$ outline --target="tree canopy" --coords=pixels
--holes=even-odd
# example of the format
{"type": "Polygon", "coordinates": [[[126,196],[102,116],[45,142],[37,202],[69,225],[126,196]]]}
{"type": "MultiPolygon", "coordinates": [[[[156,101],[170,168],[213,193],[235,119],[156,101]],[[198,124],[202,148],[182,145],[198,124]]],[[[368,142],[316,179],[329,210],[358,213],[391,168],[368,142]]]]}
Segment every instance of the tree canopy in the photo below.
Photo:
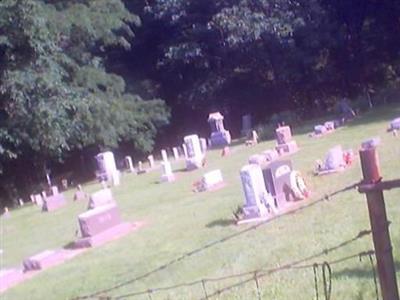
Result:
{"type": "Polygon", "coordinates": [[[108,72],[104,66],[108,48],[117,47],[130,48],[130,42],[134,35],[132,27],[140,25],[139,18],[127,10],[121,1],[116,0],[82,1],[61,1],[7,0],[0,3],[0,66],[1,150],[0,154],[4,158],[14,158],[26,152],[33,152],[43,157],[61,157],[70,150],[93,145],[116,147],[122,141],[132,141],[138,149],[145,151],[151,151],[157,127],[168,123],[168,110],[161,100],[144,101],[139,95],[126,92],[126,84],[122,77],[108,72]]]}
{"type": "Polygon", "coordinates": [[[60,161],[74,157],[92,157],[94,152],[107,148],[123,149],[144,154],[150,152],[156,144],[166,146],[179,141],[185,133],[207,133],[206,115],[213,110],[222,110],[233,132],[238,131],[240,116],[249,112],[262,121],[281,111],[293,111],[302,117],[319,114],[343,97],[358,98],[369,105],[387,100],[392,91],[398,91],[400,66],[400,2],[396,0],[186,0],[148,0],[144,1],[110,0],[4,0],[0,2],[0,168],[3,172],[0,183],[30,182],[30,178],[20,179],[26,169],[38,164],[42,168],[50,161],[60,161]],[[162,127],[170,123],[161,135],[157,135],[162,127]]]}

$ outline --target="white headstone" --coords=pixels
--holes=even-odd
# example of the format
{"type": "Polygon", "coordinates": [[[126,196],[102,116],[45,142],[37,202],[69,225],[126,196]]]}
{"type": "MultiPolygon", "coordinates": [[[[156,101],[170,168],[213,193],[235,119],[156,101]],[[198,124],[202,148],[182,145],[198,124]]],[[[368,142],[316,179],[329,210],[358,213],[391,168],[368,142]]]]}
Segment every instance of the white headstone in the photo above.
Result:
{"type": "Polygon", "coordinates": [[[326,156],[325,163],[325,169],[328,170],[335,170],[345,166],[344,158],[343,153],[342,147],[339,145],[332,148],[331,148],[328,152],[326,156]]]}
{"type": "Polygon", "coordinates": [[[223,179],[222,175],[221,170],[217,169],[219,170],[215,170],[205,173],[202,178],[203,187],[207,190],[217,186],[223,183],[223,179]]]}
{"type": "Polygon", "coordinates": [[[204,156],[204,155],[201,149],[199,138],[197,135],[189,135],[191,136],[186,136],[184,139],[187,150],[187,154],[186,165],[187,170],[190,170],[202,167],[204,156]]]}
{"type": "Polygon", "coordinates": [[[150,168],[153,168],[155,164],[154,161],[154,156],[153,155],[149,155],[148,157],[150,168]]]}
{"type": "Polygon", "coordinates": [[[252,130],[252,140],[253,144],[257,144],[258,142],[258,137],[259,139],[257,132],[254,130],[252,130]]]}
{"type": "Polygon", "coordinates": [[[51,187],[52,195],[56,195],[59,194],[58,187],[57,186],[53,186],[51,187]]]}
{"type": "Polygon", "coordinates": [[[19,199],[19,204],[20,206],[24,206],[24,202],[20,197],[19,199]]]}
{"type": "Polygon", "coordinates": [[[143,165],[141,161],[139,161],[138,164],[138,169],[139,171],[143,171],[143,165]]]}
{"type": "Polygon", "coordinates": [[[207,148],[207,140],[204,138],[200,138],[199,141],[200,139],[200,143],[201,149],[204,155],[205,152],[206,154],[207,148]]]}
{"type": "Polygon", "coordinates": [[[115,200],[114,200],[110,189],[106,188],[92,194],[90,197],[88,208],[91,209],[111,204],[115,204],[115,200]]]}
{"type": "Polygon", "coordinates": [[[179,160],[179,152],[177,148],[175,147],[173,147],[173,152],[175,160],[179,160]]]}
{"type": "Polygon", "coordinates": [[[274,210],[273,200],[272,196],[267,192],[261,168],[259,165],[254,164],[250,164],[245,166],[241,169],[240,174],[243,189],[245,197],[245,204],[243,207],[243,211],[246,217],[250,218],[255,217],[265,217],[268,213],[268,205],[274,210]]]}
{"type": "Polygon", "coordinates": [[[132,158],[130,156],[126,156],[125,158],[125,162],[126,168],[130,171],[128,172],[134,173],[135,170],[134,170],[132,158]]]}
{"type": "Polygon", "coordinates": [[[166,150],[162,149],[161,151],[162,159],[163,162],[168,162],[168,155],[166,150]]]}
{"type": "Polygon", "coordinates": [[[48,173],[46,173],[46,179],[49,186],[51,186],[52,182],[51,184],[50,174],[48,173]]]}
{"type": "Polygon", "coordinates": [[[267,159],[265,155],[259,154],[254,154],[249,157],[248,162],[250,164],[256,164],[261,166],[267,162],[267,159]]]}
{"type": "Polygon", "coordinates": [[[95,157],[98,165],[98,169],[97,176],[98,176],[100,180],[104,180],[112,184],[119,184],[119,173],[116,167],[116,165],[113,153],[109,151],[101,153],[100,153],[95,157]]]}
{"type": "Polygon", "coordinates": [[[161,177],[161,181],[164,182],[170,182],[175,180],[175,177],[172,171],[171,163],[168,161],[163,161],[162,164],[163,169],[163,173],[161,177]]]}
{"type": "Polygon", "coordinates": [[[182,146],[184,154],[185,159],[189,158],[188,157],[188,153],[187,148],[185,144],[182,145],[182,146]]]}
{"type": "Polygon", "coordinates": [[[41,207],[43,206],[43,198],[41,194],[36,194],[32,197],[34,197],[34,201],[36,204],[37,205],[41,207]]]}

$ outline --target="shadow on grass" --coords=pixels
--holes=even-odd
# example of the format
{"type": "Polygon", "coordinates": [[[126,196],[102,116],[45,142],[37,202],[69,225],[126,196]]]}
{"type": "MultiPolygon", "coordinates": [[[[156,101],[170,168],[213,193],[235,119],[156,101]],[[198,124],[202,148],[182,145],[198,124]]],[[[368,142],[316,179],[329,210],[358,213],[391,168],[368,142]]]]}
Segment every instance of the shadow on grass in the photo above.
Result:
{"type": "MultiPolygon", "coordinates": [[[[373,274],[372,269],[370,265],[362,267],[352,268],[345,268],[344,270],[337,272],[333,272],[332,277],[335,278],[348,277],[352,277],[368,279],[373,279],[373,274]]],[[[395,267],[396,273],[400,271],[400,261],[396,261],[395,263],[395,267]]],[[[376,262],[374,262],[375,268],[376,270],[376,262]]],[[[367,263],[367,258],[365,261],[366,265],[367,263]]],[[[378,274],[375,275],[378,276],[378,274]]]]}
{"type": "Polygon", "coordinates": [[[220,227],[227,227],[233,225],[235,225],[235,221],[232,219],[220,219],[211,222],[206,225],[207,228],[220,227]]]}
{"type": "Polygon", "coordinates": [[[70,242],[69,242],[63,246],[63,249],[70,250],[75,250],[76,248],[75,243],[76,242],[72,241],[70,242]]]}

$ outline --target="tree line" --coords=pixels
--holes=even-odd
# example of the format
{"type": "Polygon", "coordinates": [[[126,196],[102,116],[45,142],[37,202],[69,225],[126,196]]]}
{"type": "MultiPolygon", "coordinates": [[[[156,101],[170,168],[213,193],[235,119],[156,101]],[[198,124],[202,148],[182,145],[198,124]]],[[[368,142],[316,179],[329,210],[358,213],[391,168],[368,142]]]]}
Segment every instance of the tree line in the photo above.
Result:
{"type": "Polygon", "coordinates": [[[400,21],[400,2],[395,0],[168,0],[95,0],[2,0],[0,4],[0,184],[1,198],[13,199],[28,194],[38,182],[43,181],[45,169],[52,169],[54,176],[68,172],[90,176],[93,170],[89,166],[94,154],[105,149],[115,149],[121,153],[147,154],[153,150],[156,142],[160,145],[176,144],[183,135],[194,130],[207,133],[206,114],[213,110],[222,110],[233,129],[240,127],[240,115],[251,112],[259,122],[280,111],[294,111],[304,118],[327,110],[343,97],[360,100],[361,105],[373,105],[396,98],[399,81],[400,21]]]}

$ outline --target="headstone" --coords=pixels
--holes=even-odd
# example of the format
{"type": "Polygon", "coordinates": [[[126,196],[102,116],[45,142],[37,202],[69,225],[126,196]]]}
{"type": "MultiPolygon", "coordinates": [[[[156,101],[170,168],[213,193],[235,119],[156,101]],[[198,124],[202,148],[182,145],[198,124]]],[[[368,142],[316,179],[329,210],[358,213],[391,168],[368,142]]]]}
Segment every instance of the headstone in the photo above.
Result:
{"type": "Polygon", "coordinates": [[[252,129],[252,118],[250,114],[247,114],[242,116],[242,131],[241,129],[242,136],[248,136],[252,129]]]}
{"type": "Polygon", "coordinates": [[[331,131],[335,130],[335,122],[333,121],[328,121],[324,123],[325,128],[329,131],[331,131]]]}
{"type": "Polygon", "coordinates": [[[113,198],[112,193],[110,189],[103,189],[97,192],[96,192],[91,195],[89,200],[88,209],[94,209],[103,206],[113,204],[115,204],[115,200],[113,198]]]}
{"type": "Polygon", "coordinates": [[[327,170],[337,170],[343,167],[345,167],[344,154],[341,146],[339,145],[330,149],[327,154],[325,160],[324,169],[327,170]]]}
{"type": "Polygon", "coordinates": [[[162,149],[161,152],[162,160],[163,162],[167,162],[168,160],[168,155],[166,150],[162,149]]]}
{"type": "Polygon", "coordinates": [[[130,156],[126,156],[125,159],[125,166],[127,170],[131,173],[134,173],[135,171],[133,165],[132,158],[130,156]]]}
{"type": "Polygon", "coordinates": [[[296,141],[292,140],[292,135],[291,130],[289,126],[283,126],[276,129],[276,137],[277,143],[276,150],[280,155],[289,154],[296,152],[298,149],[296,141]]]}
{"type": "Polygon", "coordinates": [[[172,171],[171,164],[169,161],[163,161],[162,164],[163,169],[163,173],[161,177],[161,182],[171,182],[175,180],[175,177],[172,171]]]}
{"type": "Polygon", "coordinates": [[[188,157],[188,153],[186,144],[183,144],[182,146],[185,159],[189,158],[188,157]]]}
{"type": "Polygon", "coordinates": [[[43,206],[43,198],[41,194],[35,194],[34,197],[34,201],[36,204],[37,205],[41,207],[43,206]]]}
{"type": "Polygon", "coordinates": [[[273,161],[279,157],[279,155],[275,149],[269,149],[265,151],[261,154],[265,156],[265,160],[268,162],[272,162],[273,161]]]}
{"type": "Polygon", "coordinates": [[[8,218],[10,217],[10,213],[8,207],[4,207],[4,211],[2,215],[3,217],[8,218]]]}
{"type": "Polygon", "coordinates": [[[291,180],[292,164],[290,160],[278,160],[280,161],[275,161],[269,164],[262,170],[266,187],[268,191],[275,199],[275,205],[280,209],[286,205],[288,201],[292,200],[293,196],[291,192],[291,180]]]}
{"type": "Polygon", "coordinates": [[[50,186],[53,184],[51,182],[49,170],[47,171],[46,172],[46,179],[49,187],[50,186]]]}
{"type": "Polygon", "coordinates": [[[153,155],[149,155],[148,157],[149,163],[150,168],[154,168],[155,164],[154,160],[154,156],[153,155]]]}
{"type": "Polygon", "coordinates": [[[177,148],[175,147],[173,147],[173,152],[175,160],[179,160],[179,152],[177,148]]]}
{"type": "Polygon", "coordinates": [[[59,262],[60,258],[60,250],[46,250],[44,251],[39,253],[24,260],[23,262],[24,272],[36,270],[42,270],[50,267],[55,265],[59,262]]]}
{"type": "Polygon", "coordinates": [[[259,139],[257,132],[254,130],[252,130],[252,141],[253,145],[256,144],[258,144],[258,137],[259,139]]]}
{"type": "Polygon", "coordinates": [[[223,182],[224,183],[221,170],[217,169],[219,170],[215,170],[205,173],[202,178],[202,183],[205,190],[210,190],[215,189],[222,186],[223,182]]]}
{"type": "Polygon", "coordinates": [[[222,147],[230,144],[231,142],[231,137],[230,132],[225,129],[224,127],[223,120],[224,118],[221,113],[217,112],[213,113],[212,112],[209,116],[208,121],[211,127],[211,146],[214,147],[222,147]]]}
{"type": "Polygon", "coordinates": [[[47,198],[47,195],[46,191],[42,191],[41,193],[43,201],[44,200],[47,198]]]}
{"type": "Polygon", "coordinates": [[[192,135],[184,137],[184,141],[187,149],[186,170],[191,170],[199,168],[201,168],[203,164],[204,154],[202,153],[199,139],[197,135],[192,135]]]}
{"type": "Polygon", "coordinates": [[[256,164],[261,166],[267,163],[266,157],[264,155],[258,154],[254,154],[249,157],[248,162],[250,164],[256,164]]]}
{"type": "Polygon", "coordinates": [[[61,180],[61,182],[63,190],[67,190],[68,188],[68,180],[64,178],[61,180]]]}
{"type": "Polygon", "coordinates": [[[51,192],[53,196],[59,194],[59,191],[57,186],[52,186],[51,188],[51,192]]]}
{"type": "Polygon", "coordinates": [[[143,164],[140,160],[138,163],[138,167],[137,174],[141,174],[146,173],[146,170],[144,170],[143,165],[143,164]]]}
{"type": "Polygon", "coordinates": [[[128,223],[123,223],[118,209],[115,203],[96,208],[83,213],[78,216],[78,220],[82,237],[75,242],[75,247],[78,248],[98,246],[128,233],[132,230],[132,225],[128,223]]]}
{"type": "Polygon", "coordinates": [[[121,223],[121,219],[119,211],[115,204],[108,204],[85,212],[79,215],[78,219],[81,233],[82,237],[90,237],[95,235],[109,228],[121,223]]]}
{"type": "Polygon", "coordinates": [[[79,185],[78,184],[77,189],[74,195],[74,201],[77,201],[86,200],[87,196],[87,195],[83,190],[81,185],[79,185]]]}
{"type": "Polygon", "coordinates": [[[261,168],[255,164],[251,164],[245,166],[241,169],[240,174],[242,185],[245,197],[245,204],[243,207],[243,212],[246,219],[267,217],[269,210],[269,206],[273,206],[271,195],[269,195],[266,189],[261,168]]]}
{"type": "Polygon", "coordinates": [[[400,118],[397,118],[395,119],[390,122],[390,126],[389,129],[392,130],[399,130],[400,128],[400,118]]]}
{"type": "Polygon", "coordinates": [[[314,134],[317,135],[322,135],[326,133],[327,132],[327,128],[323,125],[317,125],[315,126],[314,127],[314,134]]]}
{"type": "Polygon", "coordinates": [[[43,204],[42,211],[46,211],[48,212],[56,210],[66,205],[66,202],[63,194],[55,194],[45,199],[43,204]]]}
{"type": "Polygon", "coordinates": [[[204,138],[200,138],[199,141],[200,139],[200,143],[201,149],[203,154],[205,154],[207,150],[207,140],[204,138]]]}
{"type": "Polygon", "coordinates": [[[24,202],[20,197],[18,201],[19,201],[19,204],[21,207],[24,206],[24,202]]]}
{"type": "Polygon", "coordinates": [[[108,151],[108,152],[99,153],[99,154],[95,156],[97,162],[98,168],[98,170],[96,174],[97,178],[101,181],[105,181],[109,184],[115,185],[119,185],[120,180],[119,179],[120,175],[118,170],[117,170],[115,161],[114,156],[112,152],[108,151]]]}

